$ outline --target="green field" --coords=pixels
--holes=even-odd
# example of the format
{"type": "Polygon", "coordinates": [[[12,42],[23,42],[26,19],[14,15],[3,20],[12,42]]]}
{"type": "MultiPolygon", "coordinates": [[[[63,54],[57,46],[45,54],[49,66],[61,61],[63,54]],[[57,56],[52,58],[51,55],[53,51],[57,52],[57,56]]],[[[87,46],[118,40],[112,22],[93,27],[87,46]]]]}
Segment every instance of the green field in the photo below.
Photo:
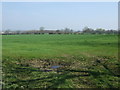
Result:
{"type": "Polygon", "coordinates": [[[3,61],[2,59],[3,65],[3,87],[6,88],[24,88],[22,89],[29,88],[99,88],[97,87],[106,88],[118,88],[119,86],[119,74],[118,70],[120,66],[120,64],[118,61],[118,36],[116,35],[3,35],[2,38],[2,55],[3,61]],[[60,67],[56,69],[54,68],[50,68],[53,66],[60,66],[60,67]]]}

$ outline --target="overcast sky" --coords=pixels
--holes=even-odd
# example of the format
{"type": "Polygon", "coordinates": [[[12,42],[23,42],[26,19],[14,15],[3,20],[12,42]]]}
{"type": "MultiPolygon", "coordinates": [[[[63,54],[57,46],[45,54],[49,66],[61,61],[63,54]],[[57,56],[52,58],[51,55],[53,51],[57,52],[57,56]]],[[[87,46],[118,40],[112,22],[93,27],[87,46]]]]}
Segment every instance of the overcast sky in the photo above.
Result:
{"type": "Polygon", "coordinates": [[[87,26],[94,29],[98,28],[113,29],[117,29],[118,27],[118,3],[116,2],[3,2],[2,5],[2,10],[3,10],[2,14],[3,24],[2,22],[3,30],[9,29],[12,30],[25,30],[40,29],[38,28],[42,26],[46,29],[61,29],[66,27],[70,28],[74,30],[80,30],[86,26],[87,26]]]}

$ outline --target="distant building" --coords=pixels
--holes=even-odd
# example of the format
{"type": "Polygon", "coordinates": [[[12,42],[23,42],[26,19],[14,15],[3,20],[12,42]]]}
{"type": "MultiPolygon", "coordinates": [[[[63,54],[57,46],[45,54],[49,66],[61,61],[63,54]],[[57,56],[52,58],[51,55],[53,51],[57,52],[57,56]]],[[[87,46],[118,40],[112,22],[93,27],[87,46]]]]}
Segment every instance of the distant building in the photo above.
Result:
{"type": "Polygon", "coordinates": [[[1,31],[3,32],[0,32],[0,34],[4,34],[6,32],[1,31]]]}

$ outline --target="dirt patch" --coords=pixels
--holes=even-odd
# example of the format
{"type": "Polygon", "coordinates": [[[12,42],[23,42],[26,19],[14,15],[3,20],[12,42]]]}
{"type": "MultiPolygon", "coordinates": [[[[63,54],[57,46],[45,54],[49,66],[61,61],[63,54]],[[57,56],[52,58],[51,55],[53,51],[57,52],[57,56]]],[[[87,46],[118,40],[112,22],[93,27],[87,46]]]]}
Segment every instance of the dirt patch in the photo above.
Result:
{"type": "Polygon", "coordinates": [[[18,63],[21,64],[23,66],[25,66],[39,69],[43,71],[47,71],[60,70],[64,70],[62,69],[66,70],[64,69],[69,69],[72,63],[68,62],[59,61],[55,60],[57,61],[54,60],[46,59],[45,60],[39,59],[35,59],[31,60],[26,60],[23,62],[18,63]],[[51,68],[53,67],[58,67],[56,68],[51,68]]]}

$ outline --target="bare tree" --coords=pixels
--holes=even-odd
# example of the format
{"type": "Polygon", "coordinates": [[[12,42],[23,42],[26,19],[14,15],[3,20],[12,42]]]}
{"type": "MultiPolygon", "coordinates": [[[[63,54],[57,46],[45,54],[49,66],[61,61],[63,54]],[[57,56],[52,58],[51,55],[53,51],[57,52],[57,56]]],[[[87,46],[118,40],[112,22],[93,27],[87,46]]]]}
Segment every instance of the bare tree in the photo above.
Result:
{"type": "Polygon", "coordinates": [[[7,35],[9,35],[11,31],[9,28],[7,31],[6,29],[4,33],[7,35]]]}
{"type": "Polygon", "coordinates": [[[83,28],[83,33],[92,34],[93,34],[94,30],[92,28],[88,28],[87,26],[83,28]]]}
{"type": "Polygon", "coordinates": [[[99,28],[98,27],[95,31],[96,34],[101,34],[105,33],[105,29],[99,28]]]}
{"type": "Polygon", "coordinates": [[[44,27],[40,27],[40,31],[43,31],[45,28],[44,27]]]}
{"type": "Polygon", "coordinates": [[[64,31],[65,34],[69,34],[71,31],[71,29],[67,28],[65,28],[64,31]]]}

